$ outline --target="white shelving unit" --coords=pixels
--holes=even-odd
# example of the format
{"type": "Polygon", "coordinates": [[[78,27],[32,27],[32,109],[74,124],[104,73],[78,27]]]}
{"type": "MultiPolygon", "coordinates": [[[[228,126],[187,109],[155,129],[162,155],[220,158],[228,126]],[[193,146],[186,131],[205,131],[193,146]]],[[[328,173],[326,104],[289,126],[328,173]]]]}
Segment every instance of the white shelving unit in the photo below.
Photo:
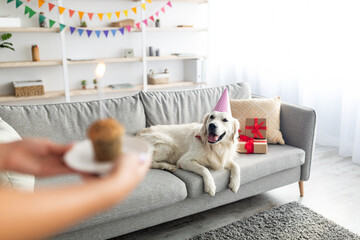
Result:
{"type": "MultiPolygon", "coordinates": [[[[132,88],[128,88],[115,90],[108,87],[104,89],[104,93],[128,92],[132,91],[166,89],[170,88],[193,87],[202,86],[206,84],[205,80],[198,82],[181,81],[179,82],[172,82],[168,84],[152,85],[147,85],[147,63],[157,61],[206,60],[207,56],[195,55],[181,56],[173,55],[150,57],[146,54],[146,48],[147,32],[187,32],[192,33],[203,32],[207,32],[208,28],[184,27],[163,27],[159,28],[142,26],[141,30],[133,28],[130,32],[134,34],[140,33],[142,48],[141,57],[123,58],[119,57],[87,59],[81,60],[73,60],[67,59],[66,39],[65,35],[69,28],[64,29],[61,33],[59,28],[21,27],[0,27],[0,33],[8,32],[13,33],[52,33],[59,34],[60,38],[61,46],[62,59],[49,60],[45,60],[37,62],[27,61],[0,62],[0,68],[23,68],[38,67],[61,66],[63,71],[64,90],[54,91],[47,91],[45,95],[26,97],[4,96],[0,96],[0,102],[16,101],[19,100],[21,101],[35,99],[64,97],[68,103],[71,96],[96,94],[97,90],[93,89],[83,90],[70,90],[69,86],[68,65],[74,65],[95,64],[99,62],[112,63],[124,63],[137,62],[142,63],[142,84],[137,84],[132,88]]],[[[192,4],[204,3],[208,3],[208,0],[172,0],[173,3],[180,2],[192,4]]],[[[141,20],[147,19],[146,11],[141,8],[141,20]]],[[[110,30],[119,28],[104,27],[96,30],[110,30]]],[[[63,23],[63,16],[58,14],[60,23],[63,23]]],[[[169,0],[152,0],[155,2],[166,2],[169,0]]],[[[57,5],[62,6],[62,0],[57,0],[57,5]]],[[[138,0],[142,3],[145,3],[145,0],[138,0]]],[[[88,27],[89,30],[94,30],[95,28],[88,27]]],[[[133,0],[121,0],[124,1],[135,1],[133,0]]]]}

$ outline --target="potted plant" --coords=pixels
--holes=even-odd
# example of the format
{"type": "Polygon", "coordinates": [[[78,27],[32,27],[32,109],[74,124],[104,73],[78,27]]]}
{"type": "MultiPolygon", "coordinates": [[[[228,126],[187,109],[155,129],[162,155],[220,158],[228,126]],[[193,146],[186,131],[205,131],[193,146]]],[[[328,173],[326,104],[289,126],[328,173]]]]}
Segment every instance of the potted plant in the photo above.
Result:
{"type": "Polygon", "coordinates": [[[13,36],[12,35],[11,33],[5,33],[0,36],[0,48],[7,48],[13,51],[14,51],[16,50],[12,47],[13,45],[13,44],[9,42],[7,42],[5,41],[9,39],[13,36]]]}
{"type": "Polygon", "coordinates": [[[94,88],[97,89],[98,88],[97,85],[97,79],[95,77],[93,80],[94,88]]]}
{"type": "Polygon", "coordinates": [[[85,28],[87,27],[87,23],[84,21],[80,21],[80,27],[85,28]]]}
{"type": "Polygon", "coordinates": [[[84,90],[86,90],[87,82],[86,80],[82,80],[81,83],[83,91],[84,90]]]}

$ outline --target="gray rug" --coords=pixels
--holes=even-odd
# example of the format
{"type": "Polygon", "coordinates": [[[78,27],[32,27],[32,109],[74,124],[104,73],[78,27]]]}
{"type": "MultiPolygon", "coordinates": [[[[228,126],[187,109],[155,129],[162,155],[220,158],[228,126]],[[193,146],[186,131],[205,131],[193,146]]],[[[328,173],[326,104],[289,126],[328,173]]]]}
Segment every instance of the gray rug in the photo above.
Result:
{"type": "Polygon", "coordinates": [[[309,240],[317,239],[321,240],[326,239],[360,239],[360,237],[341,226],[329,220],[306,207],[296,202],[292,202],[266,211],[265,211],[253,216],[217,229],[204,233],[190,239],[193,240],[209,240],[214,239],[218,240],[247,239],[287,239],[311,239],[309,240]]]}

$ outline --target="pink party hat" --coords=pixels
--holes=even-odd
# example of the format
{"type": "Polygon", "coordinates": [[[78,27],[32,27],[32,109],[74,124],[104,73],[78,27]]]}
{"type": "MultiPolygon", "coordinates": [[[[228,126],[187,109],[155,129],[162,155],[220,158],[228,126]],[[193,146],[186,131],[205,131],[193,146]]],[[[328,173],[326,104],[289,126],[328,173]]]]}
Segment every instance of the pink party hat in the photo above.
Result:
{"type": "Polygon", "coordinates": [[[228,92],[226,88],[225,89],[222,95],[218,101],[218,102],[213,111],[224,112],[228,112],[231,116],[232,114],[230,106],[230,103],[228,95],[228,92]]]}

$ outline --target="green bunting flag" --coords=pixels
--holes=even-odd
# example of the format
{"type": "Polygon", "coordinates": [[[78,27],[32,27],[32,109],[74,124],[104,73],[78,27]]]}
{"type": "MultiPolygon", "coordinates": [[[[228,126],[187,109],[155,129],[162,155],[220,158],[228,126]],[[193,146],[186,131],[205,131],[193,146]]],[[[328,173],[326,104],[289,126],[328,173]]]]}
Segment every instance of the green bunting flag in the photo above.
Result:
{"type": "Polygon", "coordinates": [[[27,15],[25,14],[29,13],[29,18],[33,17],[36,13],[36,12],[29,7],[27,6],[25,6],[25,11],[24,15],[27,15]]]}
{"type": "Polygon", "coordinates": [[[17,8],[23,4],[23,2],[19,0],[16,0],[16,8],[17,8]]]}
{"type": "Polygon", "coordinates": [[[59,23],[60,31],[61,32],[66,26],[66,25],[59,23]]]}
{"type": "Polygon", "coordinates": [[[55,21],[50,19],[49,20],[49,27],[52,28],[52,27],[55,23],[55,21]]]}
{"type": "Polygon", "coordinates": [[[15,0],[7,0],[7,3],[13,2],[15,0]]]}
{"type": "Polygon", "coordinates": [[[46,18],[44,15],[39,14],[39,24],[42,24],[46,18]]]}

